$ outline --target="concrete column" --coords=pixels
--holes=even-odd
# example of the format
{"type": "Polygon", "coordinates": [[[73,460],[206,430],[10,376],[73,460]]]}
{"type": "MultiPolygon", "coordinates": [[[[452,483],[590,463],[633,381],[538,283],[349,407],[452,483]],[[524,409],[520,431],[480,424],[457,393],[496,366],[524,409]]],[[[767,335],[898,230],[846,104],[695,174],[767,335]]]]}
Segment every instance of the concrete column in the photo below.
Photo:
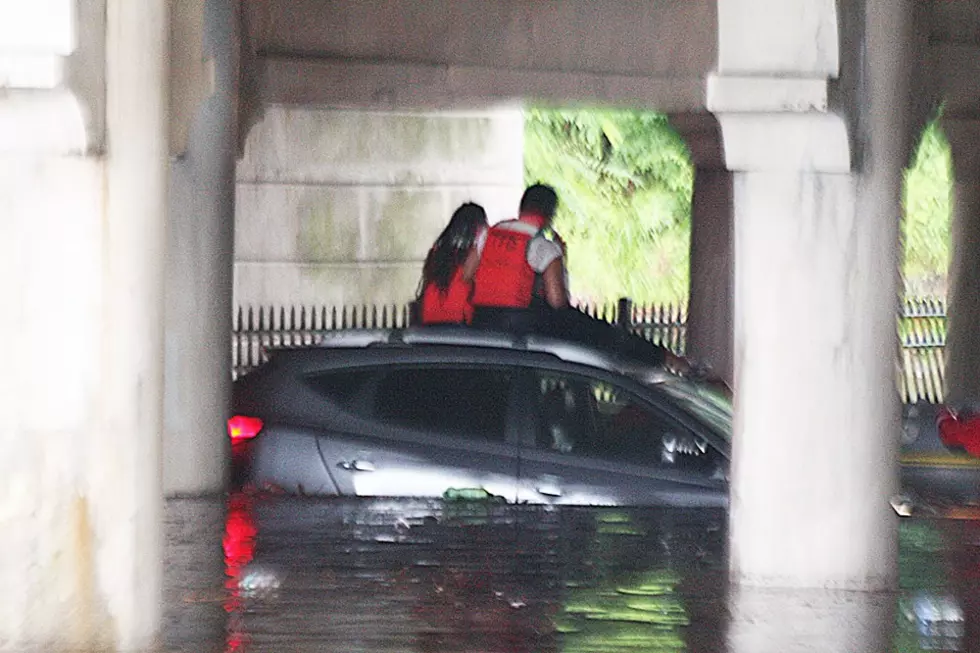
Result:
{"type": "MultiPolygon", "coordinates": [[[[104,99],[89,106],[104,106],[108,148],[104,154],[92,149],[99,139],[85,130],[93,121],[64,86],[0,97],[0,110],[20,105],[23,111],[0,118],[0,183],[1,302],[7,312],[0,324],[0,337],[8,346],[7,370],[0,385],[0,451],[0,551],[0,648],[22,650],[139,650],[154,643],[160,624],[162,571],[160,441],[162,430],[163,345],[163,257],[166,193],[167,40],[168,4],[165,0],[108,0],[103,11],[77,13],[92,24],[79,25],[75,35],[97,32],[105,44],[87,65],[100,68],[105,55],[104,99]]],[[[90,53],[91,43],[82,38],[74,54],[90,53]]],[[[73,3],[61,3],[71,13],[73,3]]]]}
{"type": "Polygon", "coordinates": [[[953,203],[952,256],[950,275],[949,310],[946,351],[946,401],[953,404],[968,402],[980,402],[980,306],[980,153],[980,121],[945,120],[944,127],[952,148],[955,180],[953,203]]]}
{"type": "Polygon", "coordinates": [[[687,351],[694,359],[709,363],[716,374],[733,383],[733,260],[732,175],[726,170],[697,169],[696,173],[692,209],[690,263],[690,297],[687,324],[687,351]]]}
{"type": "MultiPolygon", "coordinates": [[[[864,55],[852,69],[842,69],[839,100],[847,119],[831,111],[828,81],[806,76],[808,55],[818,56],[816,63],[837,65],[836,4],[825,3],[826,14],[807,12],[821,3],[781,2],[782,12],[794,13],[801,21],[799,78],[788,77],[718,76],[709,81],[709,105],[720,119],[729,169],[735,170],[735,343],[736,411],[732,469],[729,565],[735,584],[773,587],[878,590],[893,588],[897,580],[897,519],[887,502],[896,489],[900,407],[895,382],[898,233],[902,171],[908,160],[908,62],[903,58],[912,0],[866,0],[860,7],[859,35],[844,33],[864,55]],[[812,27],[817,37],[833,39],[813,53],[803,37],[812,27]]],[[[777,66],[794,61],[771,58],[763,51],[756,61],[777,66]]],[[[756,59],[734,51],[733,58],[747,65],[756,59]]],[[[766,50],[765,40],[744,47],[766,50]]],[[[758,10],[770,3],[750,2],[758,10]]],[[[792,33],[777,41],[785,46],[792,33]]],[[[798,25],[787,21],[784,31],[798,25]]]]}
{"type": "Polygon", "coordinates": [[[734,580],[751,585],[879,590],[891,587],[896,577],[896,523],[887,501],[894,492],[899,408],[894,379],[898,184],[900,165],[895,163],[896,199],[876,208],[859,201],[863,180],[851,174],[789,173],[738,173],[735,180],[736,419],[731,490],[730,563],[734,580]]]}
{"type": "Polygon", "coordinates": [[[746,587],[735,587],[728,598],[730,620],[727,635],[727,650],[736,652],[769,653],[810,653],[818,649],[821,653],[876,653],[893,650],[896,618],[896,600],[894,595],[851,592],[831,592],[819,590],[790,591],[746,587]]]}
{"type": "Polygon", "coordinates": [[[230,345],[235,197],[236,111],[235,3],[231,0],[199,0],[184,3],[182,15],[174,19],[173,58],[183,65],[175,72],[173,105],[175,116],[171,131],[175,157],[171,163],[170,202],[167,247],[164,488],[167,495],[208,493],[223,490],[227,478],[228,444],[225,428],[230,399],[230,345]]]}

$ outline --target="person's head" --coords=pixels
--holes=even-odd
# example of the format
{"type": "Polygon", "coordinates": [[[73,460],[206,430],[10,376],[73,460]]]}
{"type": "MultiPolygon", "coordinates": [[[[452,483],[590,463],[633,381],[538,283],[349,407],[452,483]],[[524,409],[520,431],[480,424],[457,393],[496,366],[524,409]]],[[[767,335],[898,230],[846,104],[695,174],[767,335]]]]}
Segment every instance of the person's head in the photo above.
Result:
{"type": "Polygon", "coordinates": [[[449,223],[436,240],[427,257],[423,269],[422,287],[433,281],[442,290],[447,290],[457,268],[463,263],[475,243],[480,230],[488,225],[486,211],[478,204],[470,202],[460,205],[453,214],[449,223]]]}
{"type": "Polygon", "coordinates": [[[551,186],[538,183],[527,188],[520,201],[519,212],[520,217],[537,217],[543,222],[542,226],[549,226],[554,218],[558,203],[557,194],[551,186]]]}

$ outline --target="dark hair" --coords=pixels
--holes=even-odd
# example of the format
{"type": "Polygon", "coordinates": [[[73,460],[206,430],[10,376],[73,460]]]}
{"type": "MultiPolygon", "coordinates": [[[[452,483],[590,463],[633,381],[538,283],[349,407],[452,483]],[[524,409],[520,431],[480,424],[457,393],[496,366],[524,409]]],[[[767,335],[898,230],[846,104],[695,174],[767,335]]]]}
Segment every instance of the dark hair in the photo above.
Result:
{"type": "Polygon", "coordinates": [[[520,214],[533,214],[538,215],[548,220],[553,218],[557,208],[558,200],[555,190],[550,186],[538,183],[527,188],[524,193],[521,199],[519,209],[520,214]]]}
{"type": "Polygon", "coordinates": [[[447,290],[457,269],[465,260],[475,243],[480,227],[487,226],[487,214],[481,205],[470,202],[461,205],[453,214],[451,219],[430,250],[424,264],[420,292],[424,291],[426,285],[432,281],[443,293],[447,290]]]}

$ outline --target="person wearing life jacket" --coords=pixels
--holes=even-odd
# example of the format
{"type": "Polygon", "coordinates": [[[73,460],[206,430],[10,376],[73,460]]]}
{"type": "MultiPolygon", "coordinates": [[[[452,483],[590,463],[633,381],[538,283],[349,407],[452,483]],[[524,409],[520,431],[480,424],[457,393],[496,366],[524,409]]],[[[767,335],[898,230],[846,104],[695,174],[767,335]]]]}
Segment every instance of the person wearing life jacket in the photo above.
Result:
{"type": "Polygon", "coordinates": [[[472,269],[473,289],[471,300],[474,307],[473,325],[512,331],[536,331],[550,318],[548,308],[560,309],[568,306],[563,260],[564,248],[562,242],[546,238],[545,232],[551,225],[557,206],[557,195],[551,187],[536,183],[525,190],[521,199],[518,217],[495,224],[489,229],[484,246],[472,252],[465,265],[464,275],[472,269]]]}
{"type": "Polygon", "coordinates": [[[479,250],[486,238],[488,226],[485,210],[480,205],[473,203],[464,203],[454,213],[449,223],[434,243],[425,260],[419,292],[421,320],[424,325],[443,324],[469,324],[473,313],[470,297],[472,287],[471,276],[464,276],[464,264],[471,252],[479,250]]]}
{"type": "Polygon", "coordinates": [[[464,267],[464,277],[473,269],[473,326],[524,334],[533,333],[572,340],[617,351],[625,356],[654,365],[664,365],[680,373],[689,373],[692,368],[689,362],[666,349],[608,323],[589,316],[570,305],[565,264],[566,249],[564,241],[550,228],[558,206],[557,194],[551,186],[535,184],[526,189],[521,199],[518,218],[493,225],[488,232],[485,245],[472,251],[464,267]]]}

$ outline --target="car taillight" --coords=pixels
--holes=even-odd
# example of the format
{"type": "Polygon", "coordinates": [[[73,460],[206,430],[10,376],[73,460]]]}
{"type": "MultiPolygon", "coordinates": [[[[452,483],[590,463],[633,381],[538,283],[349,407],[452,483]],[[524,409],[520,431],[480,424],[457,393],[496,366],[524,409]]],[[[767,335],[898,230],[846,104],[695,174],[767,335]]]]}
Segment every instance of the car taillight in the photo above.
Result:
{"type": "Polygon", "coordinates": [[[255,438],[263,427],[263,423],[261,419],[252,417],[242,416],[234,416],[228,420],[228,433],[230,438],[233,442],[255,438]]]}

